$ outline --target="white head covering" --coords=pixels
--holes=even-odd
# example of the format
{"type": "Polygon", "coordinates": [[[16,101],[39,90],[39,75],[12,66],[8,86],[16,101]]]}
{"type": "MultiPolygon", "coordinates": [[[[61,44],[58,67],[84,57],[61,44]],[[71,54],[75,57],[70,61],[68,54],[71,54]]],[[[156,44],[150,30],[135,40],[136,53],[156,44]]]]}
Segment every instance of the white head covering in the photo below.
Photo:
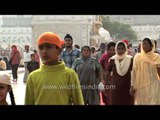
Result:
{"type": "Polygon", "coordinates": [[[127,56],[128,51],[127,44],[125,43],[126,42],[120,41],[116,43],[115,50],[116,54],[110,58],[115,60],[115,62],[117,73],[121,76],[123,76],[127,73],[131,63],[131,60],[132,56],[128,55],[127,56]],[[120,43],[124,43],[126,50],[124,54],[122,55],[118,55],[118,54],[117,50],[118,52],[117,48],[119,44],[120,43]],[[122,59],[122,61],[121,62],[118,60],[122,59]]]}
{"type": "Polygon", "coordinates": [[[4,84],[11,85],[10,78],[10,76],[6,74],[0,74],[0,83],[4,84]]]}
{"type": "Polygon", "coordinates": [[[122,41],[118,41],[116,44],[115,48],[115,52],[116,54],[114,56],[113,55],[111,59],[122,59],[127,56],[128,52],[127,44],[126,43],[122,41]],[[118,52],[117,51],[119,50],[117,50],[119,43],[124,43],[126,51],[125,52],[123,55],[118,55],[118,52]]]}

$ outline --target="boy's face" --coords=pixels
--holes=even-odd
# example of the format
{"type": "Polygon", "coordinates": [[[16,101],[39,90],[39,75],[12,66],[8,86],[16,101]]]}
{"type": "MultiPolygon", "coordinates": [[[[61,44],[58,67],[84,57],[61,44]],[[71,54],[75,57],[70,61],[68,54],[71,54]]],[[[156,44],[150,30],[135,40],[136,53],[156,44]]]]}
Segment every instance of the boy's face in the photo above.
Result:
{"type": "Polygon", "coordinates": [[[61,51],[56,45],[48,43],[43,43],[45,44],[42,44],[38,46],[39,50],[39,53],[42,60],[45,65],[54,65],[56,61],[57,62],[59,58],[59,56],[61,51]]]}

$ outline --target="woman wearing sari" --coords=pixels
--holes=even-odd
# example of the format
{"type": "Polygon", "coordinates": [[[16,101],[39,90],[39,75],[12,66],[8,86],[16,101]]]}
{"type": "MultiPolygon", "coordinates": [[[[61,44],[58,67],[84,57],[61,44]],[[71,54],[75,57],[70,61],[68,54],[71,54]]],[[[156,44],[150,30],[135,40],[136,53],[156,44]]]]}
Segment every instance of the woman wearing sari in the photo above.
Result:
{"type": "Polygon", "coordinates": [[[131,73],[133,60],[132,56],[128,55],[127,44],[122,41],[120,41],[116,43],[115,50],[115,55],[111,57],[108,66],[106,76],[106,85],[108,86],[106,90],[107,90],[108,98],[108,104],[111,105],[131,105],[133,101],[132,97],[130,94],[131,77],[131,73]]]}
{"type": "Polygon", "coordinates": [[[77,73],[79,78],[82,90],[84,101],[86,105],[100,105],[100,91],[98,90],[98,86],[101,81],[103,76],[102,75],[102,68],[101,66],[95,58],[91,57],[91,48],[88,46],[83,46],[81,50],[82,54],[82,56],[81,57],[76,59],[73,64],[72,67],[77,73]]]}
{"type": "Polygon", "coordinates": [[[152,42],[149,38],[144,38],[141,45],[141,52],[136,54],[134,58],[133,65],[131,85],[132,85],[131,90],[131,94],[134,95],[135,100],[135,104],[140,105],[153,105],[160,104],[160,77],[159,79],[160,73],[160,55],[156,53],[154,53],[155,49],[155,45],[153,40],[152,42]]]}

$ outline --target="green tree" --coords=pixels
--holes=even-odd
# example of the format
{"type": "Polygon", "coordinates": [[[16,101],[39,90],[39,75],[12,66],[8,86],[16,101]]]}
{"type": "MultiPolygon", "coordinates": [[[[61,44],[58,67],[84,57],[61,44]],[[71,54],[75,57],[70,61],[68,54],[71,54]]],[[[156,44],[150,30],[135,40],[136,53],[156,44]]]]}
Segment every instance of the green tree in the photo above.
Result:
{"type": "Polygon", "coordinates": [[[135,31],[132,29],[130,25],[117,22],[112,22],[109,17],[110,16],[103,16],[102,19],[102,23],[104,28],[109,31],[110,34],[112,38],[116,40],[116,41],[124,39],[130,40],[128,41],[132,42],[130,41],[135,41],[137,40],[137,36],[135,31]]]}

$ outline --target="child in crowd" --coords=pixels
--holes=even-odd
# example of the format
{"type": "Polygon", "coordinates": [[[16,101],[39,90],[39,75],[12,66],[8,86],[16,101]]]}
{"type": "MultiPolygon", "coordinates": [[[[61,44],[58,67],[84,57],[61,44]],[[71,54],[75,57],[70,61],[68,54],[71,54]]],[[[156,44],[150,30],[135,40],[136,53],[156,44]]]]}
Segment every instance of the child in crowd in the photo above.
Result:
{"type": "Polygon", "coordinates": [[[11,104],[14,105],[15,105],[14,95],[12,89],[9,75],[5,74],[1,74],[0,77],[0,105],[8,105],[6,98],[7,98],[7,94],[9,93],[10,94],[11,104]]]}
{"type": "Polygon", "coordinates": [[[31,61],[28,62],[27,67],[27,68],[29,72],[30,73],[35,70],[39,68],[39,62],[35,61],[35,54],[33,52],[31,55],[31,61]]]}
{"type": "Polygon", "coordinates": [[[25,99],[25,104],[28,105],[84,105],[83,97],[82,92],[80,85],[80,83],[77,75],[73,69],[66,67],[65,63],[59,60],[59,57],[62,50],[61,45],[61,40],[57,34],[50,32],[46,32],[42,34],[41,34],[38,39],[38,47],[40,56],[42,60],[42,63],[40,68],[36,70],[29,74],[27,81],[25,99]]]}

